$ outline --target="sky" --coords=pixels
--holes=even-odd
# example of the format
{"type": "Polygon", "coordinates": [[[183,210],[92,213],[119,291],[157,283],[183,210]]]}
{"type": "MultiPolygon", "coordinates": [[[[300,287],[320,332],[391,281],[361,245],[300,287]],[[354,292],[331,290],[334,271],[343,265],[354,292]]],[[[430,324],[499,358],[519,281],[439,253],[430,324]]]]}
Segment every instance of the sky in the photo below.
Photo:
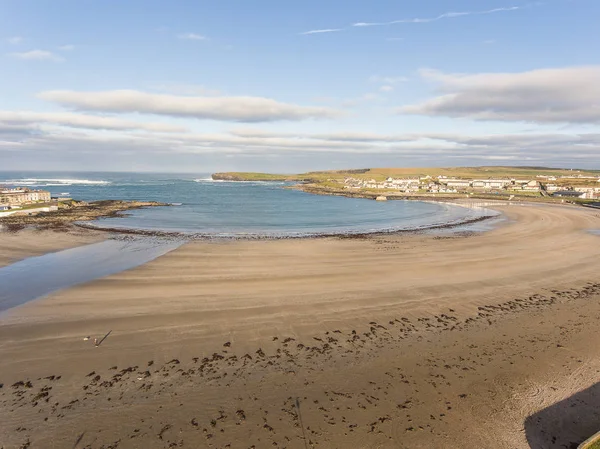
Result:
{"type": "Polygon", "coordinates": [[[339,0],[0,0],[0,170],[142,171],[169,172],[254,171],[286,172],[369,167],[403,167],[517,165],[600,169],[600,3],[596,0],[423,0],[417,1],[339,0]]]}

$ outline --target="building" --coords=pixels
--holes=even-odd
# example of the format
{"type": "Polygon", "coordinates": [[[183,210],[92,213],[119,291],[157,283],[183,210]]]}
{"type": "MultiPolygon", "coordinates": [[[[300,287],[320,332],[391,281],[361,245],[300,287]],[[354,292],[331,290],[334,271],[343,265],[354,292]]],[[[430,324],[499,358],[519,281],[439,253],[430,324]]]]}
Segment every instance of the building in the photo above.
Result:
{"type": "Polygon", "coordinates": [[[440,179],[440,182],[445,183],[448,188],[468,188],[472,185],[470,180],[460,179],[440,179]]]}
{"type": "Polygon", "coordinates": [[[595,199],[599,197],[600,197],[600,188],[590,187],[577,187],[573,189],[576,191],[584,194],[583,198],[588,199],[595,199]]]}
{"type": "Polygon", "coordinates": [[[534,191],[538,192],[541,191],[541,185],[539,181],[532,180],[523,186],[523,190],[530,191],[534,191]]]}
{"type": "Polygon", "coordinates": [[[473,180],[472,185],[473,189],[496,190],[502,189],[512,184],[512,181],[507,179],[486,179],[484,180],[473,180]]]}
{"type": "Polygon", "coordinates": [[[50,192],[41,190],[33,190],[23,187],[21,188],[5,189],[0,191],[0,203],[10,205],[8,206],[39,202],[48,202],[51,200],[51,196],[50,192]]]}
{"type": "Polygon", "coordinates": [[[553,194],[554,197],[558,197],[577,198],[584,198],[586,194],[584,193],[571,190],[564,190],[562,191],[558,191],[554,193],[553,194]]]}

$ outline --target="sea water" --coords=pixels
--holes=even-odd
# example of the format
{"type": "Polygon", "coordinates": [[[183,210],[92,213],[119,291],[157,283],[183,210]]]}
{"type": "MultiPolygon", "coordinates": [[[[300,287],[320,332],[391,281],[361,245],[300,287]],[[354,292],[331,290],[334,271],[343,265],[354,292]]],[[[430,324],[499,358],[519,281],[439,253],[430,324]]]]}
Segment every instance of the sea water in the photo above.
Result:
{"type": "Polygon", "coordinates": [[[150,200],[173,204],[168,207],[156,207],[129,211],[124,217],[103,219],[94,222],[94,226],[110,228],[134,229],[180,233],[193,236],[236,237],[290,237],[422,229],[455,224],[495,214],[483,208],[467,208],[449,204],[414,201],[394,201],[380,202],[356,198],[315,195],[291,189],[292,183],[276,182],[235,182],[213,181],[208,174],[183,174],[101,173],[32,173],[0,172],[0,185],[23,186],[50,191],[52,195],[88,201],[105,199],[150,200]]]}

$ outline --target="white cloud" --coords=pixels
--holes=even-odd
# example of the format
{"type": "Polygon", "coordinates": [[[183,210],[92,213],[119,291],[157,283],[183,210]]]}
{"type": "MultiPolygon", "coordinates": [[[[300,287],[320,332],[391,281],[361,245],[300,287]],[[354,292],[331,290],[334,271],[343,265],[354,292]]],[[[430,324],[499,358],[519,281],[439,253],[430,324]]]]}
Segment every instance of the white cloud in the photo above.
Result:
{"type": "Polygon", "coordinates": [[[600,123],[600,66],[589,66],[554,69],[545,69],[516,73],[448,74],[432,70],[421,70],[420,73],[423,78],[438,84],[440,95],[420,103],[399,108],[398,113],[467,118],[478,120],[519,121],[541,123],[600,123]]]}
{"type": "Polygon", "coordinates": [[[19,59],[26,60],[47,60],[49,61],[60,62],[65,60],[51,52],[43,50],[30,50],[32,51],[23,52],[11,53],[11,55],[19,59]]]}
{"type": "Polygon", "coordinates": [[[379,26],[384,25],[387,23],[379,22],[358,22],[351,25],[354,27],[362,27],[379,26]]]}
{"type": "Polygon", "coordinates": [[[121,90],[97,92],[81,92],[61,90],[41,92],[38,96],[43,99],[80,110],[127,113],[132,112],[203,119],[242,122],[265,122],[285,120],[298,120],[332,118],[340,116],[342,112],[331,108],[321,107],[306,107],[293,104],[283,103],[271,99],[259,97],[230,97],[180,96],[148,93],[132,90],[121,90]]]}
{"type": "Polygon", "coordinates": [[[185,127],[170,124],[152,123],[144,123],[116,118],[60,112],[54,113],[55,112],[44,113],[25,111],[0,111],[0,124],[20,126],[28,126],[44,124],[50,124],[78,128],[110,130],[141,130],[157,132],[178,133],[183,133],[187,131],[185,127]]]}
{"type": "Polygon", "coordinates": [[[72,51],[76,48],[75,46],[71,44],[66,44],[68,45],[63,45],[58,47],[59,50],[64,51],[72,51]]]}
{"type": "Polygon", "coordinates": [[[408,81],[408,78],[400,76],[395,77],[385,76],[374,75],[369,78],[369,82],[379,84],[385,84],[392,85],[408,81]]]}
{"type": "Polygon", "coordinates": [[[520,6],[512,6],[510,7],[496,8],[494,9],[479,11],[450,12],[444,13],[438,16],[431,18],[426,18],[404,19],[389,22],[389,24],[410,23],[428,23],[438,21],[444,19],[475,15],[485,15],[497,13],[501,12],[505,12],[516,11],[524,8],[520,6]]]}
{"type": "Polygon", "coordinates": [[[182,33],[184,34],[180,34],[177,36],[179,39],[190,40],[199,40],[197,41],[204,40],[208,40],[205,36],[194,33],[182,33]]]}
{"type": "Polygon", "coordinates": [[[392,92],[395,88],[394,86],[399,83],[407,81],[408,79],[404,77],[394,77],[374,75],[369,78],[369,83],[380,84],[379,91],[386,93],[392,92]]]}
{"type": "Polygon", "coordinates": [[[342,29],[319,29],[317,30],[312,30],[300,33],[302,35],[320,34],[325,33],[329,33],[342,31],[342,29]]]}
{"type": "Polygon", "coordinates": [[[354,27],[364,27],[381,26],[397,24],[412,23],[429,23],[441,20],[466,16],[495,14],[494,13],[515,11],[525,8],[522,6],[512,6],[479,11],[448,12],[446,12],[435,17],[425,18],[420,18],[404,19],[382,22],[359,22],[351,24],[354,27]]]}
{"type": "Polygon", "coordinates": [[[20,36],[14,36],[7,39],[8,43],[12,45],[16,45],[22,42],[23,40],[24,39],[20,36]]]}

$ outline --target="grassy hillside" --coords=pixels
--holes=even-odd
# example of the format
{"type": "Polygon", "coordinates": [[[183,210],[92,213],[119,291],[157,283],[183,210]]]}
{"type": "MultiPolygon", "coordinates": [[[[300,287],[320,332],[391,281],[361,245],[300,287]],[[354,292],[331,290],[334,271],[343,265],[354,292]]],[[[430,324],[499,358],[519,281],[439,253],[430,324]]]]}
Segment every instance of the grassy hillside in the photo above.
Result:
{"type": "Polygon", "coordinates": [[[311,172],[292,175],[260,173],[232,172],[214,174],[213,179],[226,179],[242,181],[303,181],[307,180],[316,181],[325,181],[329,179],[340,179],[351,176],[356,178],[382,180],[388,177],[412,177],[429,175],[433,177],[442,176],[465,178],[484,178],[506,177],[526,179],[531,179],[538,175],[567,176],[587,175],[592,176],[600,176],[600,170],[577,170],[535,167],[515,167],[485,166],[483,167],[460,167],[438,168],[379,168],[344,170],[311,172]]]}

